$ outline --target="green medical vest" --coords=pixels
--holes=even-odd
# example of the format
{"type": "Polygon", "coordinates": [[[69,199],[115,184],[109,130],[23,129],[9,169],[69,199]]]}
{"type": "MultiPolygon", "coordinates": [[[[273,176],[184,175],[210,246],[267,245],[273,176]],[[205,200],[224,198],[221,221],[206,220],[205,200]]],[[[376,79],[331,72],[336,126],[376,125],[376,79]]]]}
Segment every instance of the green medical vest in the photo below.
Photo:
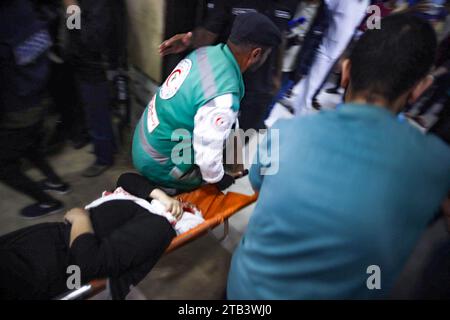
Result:
{"type": "Polygon", "coordinates": [[[185,190],[189,190],[199,186],[203,182],[198,175],[191,174],[195,170],[194,153],[192,142],[195,116],[199,108],[207,104],[210,100],[225,94],[233,94],[233,110],[237,112],[244,94],[244,85],[242,75],[238,64],[228,46],[223,43],[215,46],[203,47],[194,51],[181,61],[158,90],[146,108],[135,130],[133,141],[132,155],[135,168],[144,176],[164,187],[185,190]]]}

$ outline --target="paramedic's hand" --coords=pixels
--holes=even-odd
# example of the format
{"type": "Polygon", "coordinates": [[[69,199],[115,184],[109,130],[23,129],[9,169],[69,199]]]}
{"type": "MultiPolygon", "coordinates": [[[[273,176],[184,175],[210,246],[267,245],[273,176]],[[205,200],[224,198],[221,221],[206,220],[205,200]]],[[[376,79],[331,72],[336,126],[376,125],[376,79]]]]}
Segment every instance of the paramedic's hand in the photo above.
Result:
{"type": "Polygon", "coordinates": [[[217,187],[222,191],[228,188],[233,184],[235,183],[235,179],[234,177],[230,175],[225,173],[222,179],[222,180],[217,183],[216,184],[217,187]]]}
{"type": "Polygon", "coordinates": [[[74,208],[70,210],[65,214],[64,219],[67,222],[72,225],[81,220],[89,220],[90,218],[88,213],[86,210],[79,208],[74,208]]]}
{"type": "Polygon", "coordinates": [[[74,5],[78,5],[78,1],[76,0],[63,0],[63,3],[65,7],[68,7],[74,5]]]}
{"type": "Polygon", "coordinates": [[[178,34],[167,40],[162,43],[159,47],[159,53],[162,57],[163,56],[171,54],[179,53],[183,52],[189,48],[192,42],[192,36],[193,36],[192,32],[182,34],[178,34]]]}

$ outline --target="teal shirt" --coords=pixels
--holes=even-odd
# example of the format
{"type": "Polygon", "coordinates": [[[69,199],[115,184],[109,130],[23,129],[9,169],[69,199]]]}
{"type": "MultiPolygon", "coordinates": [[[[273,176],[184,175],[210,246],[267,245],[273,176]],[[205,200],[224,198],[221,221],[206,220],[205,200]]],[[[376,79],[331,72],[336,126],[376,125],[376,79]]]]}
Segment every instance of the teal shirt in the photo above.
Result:
{"type": "Polygon", "coordinates": [[[423,134],[405,122],[401,123],[388,110],[378,107],[362,105],[344,105],[337,111],[323,112],[317,115],[278,122],[274,129],[279,130],[279,158],[275,158],[276,144],[268,135],[268,142],[272,147],[272,154],[260,157],[260,161],[251,168],[250,178],[253,186],[260,191],[260,197],[245,234],[233,256],[228,282],[228,299],[363,299],[387,297],[397,277],[427,224],[438,211],[441,204],[450,189],[450,148],[437,137],[423,134]],[[366,283],[369,275],[366,268],[375,264],[381,268],[381,290],[369,290],[366,283]],[[277,174],[262,176],[260,169],[271,166],[280,168],[277,174]],[[271,158],[270,164],[264,161],[271,158]]]}

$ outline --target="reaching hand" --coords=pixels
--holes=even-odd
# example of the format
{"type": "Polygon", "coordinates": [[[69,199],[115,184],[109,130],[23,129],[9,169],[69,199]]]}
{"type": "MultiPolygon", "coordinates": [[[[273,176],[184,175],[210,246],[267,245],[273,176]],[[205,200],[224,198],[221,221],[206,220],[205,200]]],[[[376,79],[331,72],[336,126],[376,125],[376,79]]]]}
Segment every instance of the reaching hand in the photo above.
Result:
{"type": "Polygon", "coordinates": [[[162,57],[163,56],[171,54],[181,53],[189,48],[192,42],[192,36],[193,36],[192,32],[182,34],[178,34],[167,40],[162,43],[159,47],[159,53],[162,57]]]}

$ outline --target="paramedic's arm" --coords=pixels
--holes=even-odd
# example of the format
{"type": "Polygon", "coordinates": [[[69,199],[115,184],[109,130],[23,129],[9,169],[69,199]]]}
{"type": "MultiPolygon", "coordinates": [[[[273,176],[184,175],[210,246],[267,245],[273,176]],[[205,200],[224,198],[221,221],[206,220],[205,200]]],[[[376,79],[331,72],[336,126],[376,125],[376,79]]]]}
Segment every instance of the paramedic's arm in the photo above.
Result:
{"type": "Polygon", "coordinates": [[[235,96],[231,94],[225,94],[210,101],[198,110],[194,120],[195,125],[194,128],[193,146],[195,155],[195,162],[199,167],[204,181],[208,183],[217,183],[221,181],[224,176],[223,159],[223,155],[224,143],[230,134],[232,126],[236,120],[238,113],[233,111],[232,107],[235,103],[239,103],[239,99],[235,96]]]}
{"type": "Polygon", "coordinates": [[[122,187],[126,191],[131,194],[137,197],[144,199],[148,198],[153,191],[157,188],[156,184],[144,177],[136,173],[124,173],[118,178],[117,182],[116,187],[122,187]]]}
{"type": "Polygon", "coordinates": [[[176,35],[162,43],[159,48],[160,55],[164,56],[166,55],[180,53],[189,49],[195,49],[204,46],[210,45],[215,43],[219,35],[222,31],[230,22],[231,9],[227,3],[228,0],[216,0],[212,1],[209,1],[207,14],[205,20],[201,26],[190,32],[176,35]]]}
{"type": "Polygon", "coordinates": [[[189,49],[195,49],[203,46],[207,46],[212,44],[217,40],[218,35],[214,33],[209,31],[202,27],[199,27],[194,30],[190,32],[176,35],[165,41],[159,46],[159,54],[162,56],[180,53],[185,51],[189,49]]]}

